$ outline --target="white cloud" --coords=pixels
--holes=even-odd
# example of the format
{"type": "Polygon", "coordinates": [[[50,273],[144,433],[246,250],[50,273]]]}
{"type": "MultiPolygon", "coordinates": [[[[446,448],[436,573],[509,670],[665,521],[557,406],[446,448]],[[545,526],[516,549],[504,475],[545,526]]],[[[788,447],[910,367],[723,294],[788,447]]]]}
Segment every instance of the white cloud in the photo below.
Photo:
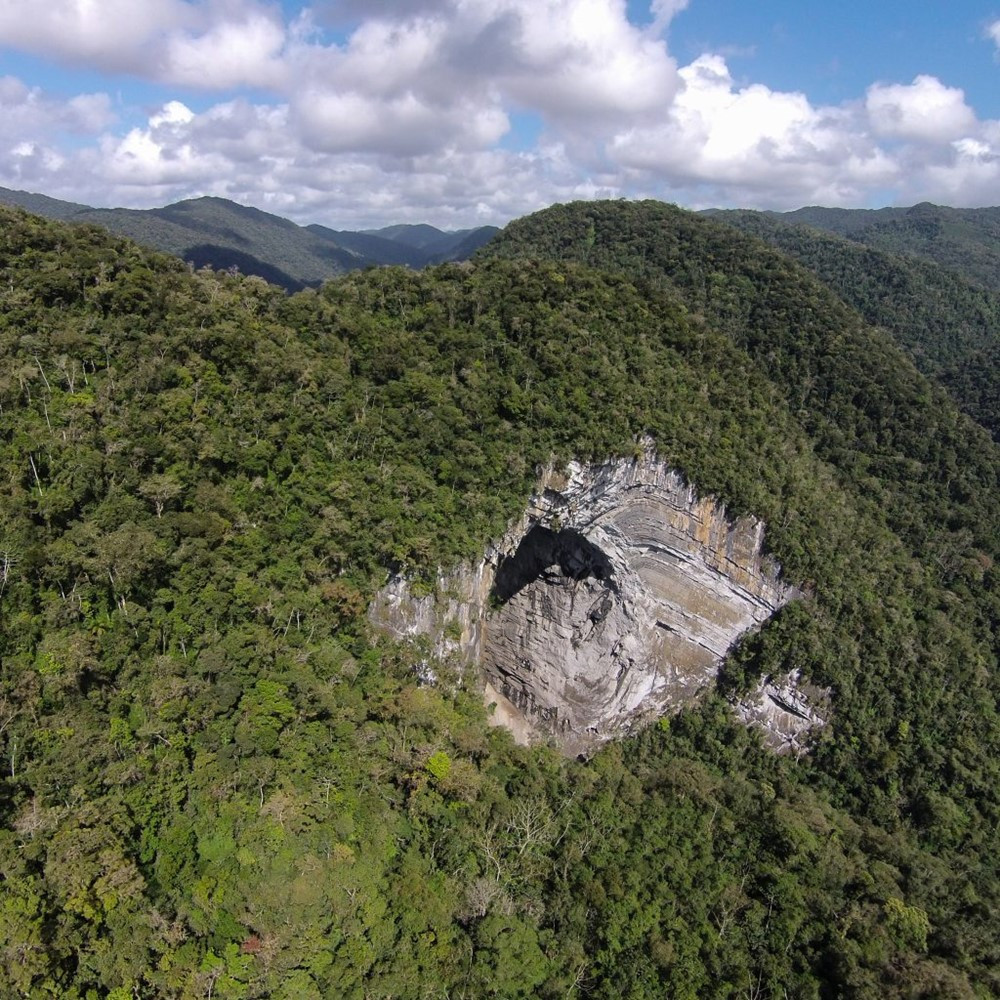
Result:
{"type": "MultiPolygon", "coordinates": [[[[805,94],[734,81],[724,56],[707,52],[681,68],[668,50],[666,29],[689,0],[651,0],[646,28],[627,21],[625,0],[337,0],[290,15],[268,0],[55,0],[42,6],[23,0],[0,0],[0,35],[6,45],[48,58],[154,81],[161,99],[151,108],[99,94],[53,95],[8,76],[0,82],[0,181],[94,204],[148,205],[210,192],[307,220],[347,226],[426,218],[439,222],[499,221],[559,199],[600,196],[660,196],[692,205],[731,204],[783,208],[809,203],[864,204],[873,192],[895,191],[898,200],[995,200],[1000,123],[979,120],[961,90],[927,74],[908,82],[876,82],[854,100],[834,106],[818,105],[805,94]],[[511,133],[523,112],[537,125],[529,139],[511,133]],[[213,95],[207,107],[192,91],[213,95]]],[[[1000,20],[989,33],[1000,47],[1000,20]]]]}
{"type": "Polygon", "coordinates": [[[654,32],[661,32],[666,28],[676,15],[686,9],[689,4],[689,0],[651,0],[650,9],[654,17],[652,28],[654,32]]]}
{"type": "Polygon", "coordinates": [[[301,138],[314,150],[332,153],[375,152],[400,156],[414,156],[454,146],[465,148],[486,148],[496,143],[509,128],[507,115],[499,107],[457,102],[448,107],[433,106],[411,92],[380,101],[355,92],[339,93],[319,91],[305,94],[297,103],[296,118],[301,127],[301,138]]]}
{"type": "Polygon", "coordinates": [[[148,58],[150,46],[166,33],[194,28],[203,18],[197,7],[182,0],[145,0],[138,4],[131,0],[51,0],[42,4],[29,0],[6,0],[0,7],[0,36],[6,45],[40,55],[111,71],[148,72],[153,69],[148,58]]]}
{"type": "Polygon", "coordinates": [[[200,34],[179,33],[167,38],[161,75],[171,82],[197,87],[221,89],[243,86],[267,88],[280,87],[285,83],[287,68],[281,58],[286,36],[283,24],[268,14],[250,9],[237,20],[217,22],[200,34]]]}
{"type": "Polygon", "coordinates": [[[0,77],[0,139],[12,145],[19,141],[37,142],[53,140],[61,133],[66,132],[88,136],[110,127],[116,120],[109,97],[104,94],[81,94],[64,101],[44,93],[40,88],[27,86],[23,81],[11,76],[0,77]]]}
{"type": "Polygon", "coordinates": [[[285,26],[272,9],[247,0],[141,0],[48,0],[43,5],[30,0],[5,0],[0,6],[0,37],[5,45],[46,57],[107,72],[122,72],[175,84],[205,88],[276,85],[283,71],[279,55],[285,42],[285,26]]]}
{"type": "Polygon", "coordinates": [[[910,84],[876,84],[870,87],[866,96],[866,109],[874,131],[881,136],[933,143],[947,142],[963,136],[976,126],[975,112],[965,103],[963,90],[946,86],[932,76],[920,75],[910,84]]]}
{"type": "Polygon", "coordinates": [[[190,123],[194,118],[193,112],[184,104],[178,101],[168,101],[162,109],[149,118],[150,127],[155,128],[162,125],[181,125],[190,123]]]}
{"type": "Polygon", "coordinates": [[[510,24],[517,26],[510,38],[516,59],[497,81],[519,102],[533,106],[556,121],[639,114],[659,109],[669,102],[678,88],[676,65],[663,42],[645,34],[625,20],[621,3],[601,0],[508,0],[507,8],[514,16],[510,24]]]}
{"type": "Polygon", "coordinates": [[[895,175],[891,159],[858,130],[858,122],[850,110],[814,107],[802,93],[777,92],[757,84],[736,88],[723,58],[706,54],[679,72],[685,86],[659,122],[618,132],[609,146],[614,162],[645,175],[649,181],[684,190],[707,184],[713,194],[728,186],[746,202],[774,207],[797,204],[814,198],[839,203],[858,197],[867,186],[884,183],[895,175]]]}

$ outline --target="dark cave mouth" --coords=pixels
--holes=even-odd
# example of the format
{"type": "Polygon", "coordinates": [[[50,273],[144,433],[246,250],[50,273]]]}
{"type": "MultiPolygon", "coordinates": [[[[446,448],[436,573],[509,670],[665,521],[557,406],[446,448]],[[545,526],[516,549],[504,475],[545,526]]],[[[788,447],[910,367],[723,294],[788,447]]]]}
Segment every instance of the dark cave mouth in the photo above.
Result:
{"type": "Polygon", "coordinates": [[[578,531],[568,528],[553,530],[536,524],[523,537],[515,552],[505,557],[498,567],[490,597],[494,604],[504,604],[537,580],[554,573],[567,580],[578,581],[590,578],[603,582],[609,589],[617,591],[612,565],[607,555],[578,531]]]}

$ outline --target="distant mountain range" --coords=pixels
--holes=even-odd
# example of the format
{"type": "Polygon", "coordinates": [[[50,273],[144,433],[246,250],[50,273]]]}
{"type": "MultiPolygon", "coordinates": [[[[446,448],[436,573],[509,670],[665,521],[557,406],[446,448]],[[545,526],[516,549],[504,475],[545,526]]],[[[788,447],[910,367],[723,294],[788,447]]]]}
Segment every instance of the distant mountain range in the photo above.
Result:
{"type": "Polygon", "coordinates": [[[1000,207],[961,209],[921,203],[909,208],[884,208],[875,210],[828,208],[812,206],[785,213],[773,212],[757,213],[744,210],[712,210],[705,214],[746,229],[746,217],[762,215],[781,223],[806,226],[834,234],[877,250],[928,260],[953,270],[980,287],[1000,292],[1000,207]]]}
{"type": "Polygon", "coordinates": [[[399,265],[417,268],[449,260],[464,260],[500,231],[492,225],[447,233],[429,225],[394,225],[383,229],[358,232],[334,230],[318,224],[302,227],[286,219],[221,198],[207,197],[186,200],[152,210],[101,209],[36,194],[0,188],[0,203],[16,206],[47,218],[78,223],[94,223],[153,248],[179,256],[199,268],[207,265],[217,269],[238,268],[241,273],[257,275],[294,292],[348,271],[383,265],[399,265]]]}
{"type": "MultiPolygon", "coordinates": [[[[151,210],[103,209],[0,187],[0,203],[20,207],[49,219],[96,224],[158,250],[174,254],[198,267],[237,268],[241,273],[256,275],[293,291],[322,282],[343,273],[372,266],[399,265],[417,269],[443,261],[467,259],[500,231],[492,225],[449,232],[427,225],[398,224],[375,230],[338,230],[318,224],[300,226],[287,219],[219,197],[198,197],[151,210]]],[[[784,213],[713,209],[703,213],[774,242],[774,236],[762,222],[821,230],[871,249],[933,262],[961,275],[969,283],[1000,293],[1000,208],[959,209],[923,203],[907,208],[847,209],[812,206],[784,213]]]]}

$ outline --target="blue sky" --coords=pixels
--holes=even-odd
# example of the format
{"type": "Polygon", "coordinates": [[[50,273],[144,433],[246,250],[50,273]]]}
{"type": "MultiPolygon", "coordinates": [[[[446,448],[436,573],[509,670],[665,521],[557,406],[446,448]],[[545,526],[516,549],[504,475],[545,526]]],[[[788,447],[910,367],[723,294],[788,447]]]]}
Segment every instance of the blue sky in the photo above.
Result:
{"type": "MultiPolygon", "coordinates": [[[[859,97],[875,81],[908,82],[920,74],[933,74],[949,85],[961,87],[983,116],[996,117],[1000,112],[996,47],[988,42],[987,28],[1000,18],[1000,6],[964,0],[915,0],[907,3],[849,0],[837,4],[779,0],[760,3],[735,0],[715,0],[705,3],[693,2],[675,18],[670,31],[671,50],[677,59],[687,62],[705,51],[733,52],[733,74],[781,90],[803,89],[815,102],[832,103],[859,97]]],[[[637,17],[648,4],[639,0],[630,0],[629,9],[637,17]]]]}
{"type": "Polygon", "coordinates": [[[208,193],[305,221],[347,227],[425,220],[445,227],[500,222],[556,201],[598,197],[655,197],[698,208],[713,205],[788,209],[811,203],[862,207],[922,201],[969,205],[1000,204],[1000,6],[963,0],[944,2],[811,4],[786,0],[411,0],[318,0],[314,5],[237,0],[1,0],[0,7],[0,184],[91,204],[146,207],[208,193]]]}

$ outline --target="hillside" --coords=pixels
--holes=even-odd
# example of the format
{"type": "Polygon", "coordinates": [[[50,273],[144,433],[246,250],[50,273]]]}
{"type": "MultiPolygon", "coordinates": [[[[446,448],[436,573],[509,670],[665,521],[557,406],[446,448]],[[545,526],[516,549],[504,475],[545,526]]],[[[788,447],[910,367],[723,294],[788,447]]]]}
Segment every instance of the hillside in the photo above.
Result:
{"type": "Polygon", "coordinates": [[[996,717],[1000,468],[996,446],[895,345],[789,258],[732,229],[657,203],[560,206],[510,225],[477,263],[362,271],[290,296],[252,276],[198,271],[89,226],[68,226],[0,208],[0,567],[0,951],[0,992],[15,996],[202,997],[737,997],[765,988],[772,996],[969,997],[1000,991],[996,922],[1000,911],[1000,720],[996,717]],[[763,518],[771,552],[806,592],[729,659],[720,689],[705,702],[579,762],[489,728],[475,679],[436,663],[436,686],[417,683],[422,650],[390,642],[370,628],[366,607],[390,570],[404,570],[432,593],[438,568],[477,556],[523,507],[541,464],[631,454],[647,434],[667,463],[730,512],[763,518]],[[832,691],[834,718],[809,759],[775,757],[729,712],[726,695],[793,666],[832,691]]]}
{"type": "Polygon", "coordinates": [[[351,270],[391,264],[421,267],[446,260],[465,259],[497,231],[493,227],[445,233],[430,226],[396,228],[425,230],[426,248],[405,240],[315,226],[301,227],[284,218],[220,198],[205,196],[150,210],[98,209],[24,192],[0,189],[0,203],[20,207],[48,218],[101,225],[116,234],[176,256],[198,268],[208,266],[219,271],[234,268],[295,292],[351,270]]]}
{"type": "Polygon", "coordinates": [[[806,225],[840,235],[875,249],[931,261],[946,267],[985,289],[1000,291],[1000,208],[958,209],[924,203],[908,208],[890,208],[874,210],[809,207],[785,213],[766,213],[781,222],[806,225]]]}
{"type": "Polygon", "coordinates": [[[441,263],[446,261],[467,259],[476,250],[490,241],[500,230],[495,226],[486,226],[446,233],[426,225],[395,225],[378,230],[370,231],[371,235],[413,248],[426,255],[425,263],[441,263]]]}
{"type": "Polygon", "coordinates": [[[945,385],[961,408],[997,436],[1000,432],[1000,293],[978,286],[955,271],[932,261],[864,246],[805,225],[791,225],[768,213],[732,211],[716,213],[715,218],[760,238],[802,263],[849,305],[858,310],[868,322],[888,330],[909,353],[920,370],[945,385]]]}

